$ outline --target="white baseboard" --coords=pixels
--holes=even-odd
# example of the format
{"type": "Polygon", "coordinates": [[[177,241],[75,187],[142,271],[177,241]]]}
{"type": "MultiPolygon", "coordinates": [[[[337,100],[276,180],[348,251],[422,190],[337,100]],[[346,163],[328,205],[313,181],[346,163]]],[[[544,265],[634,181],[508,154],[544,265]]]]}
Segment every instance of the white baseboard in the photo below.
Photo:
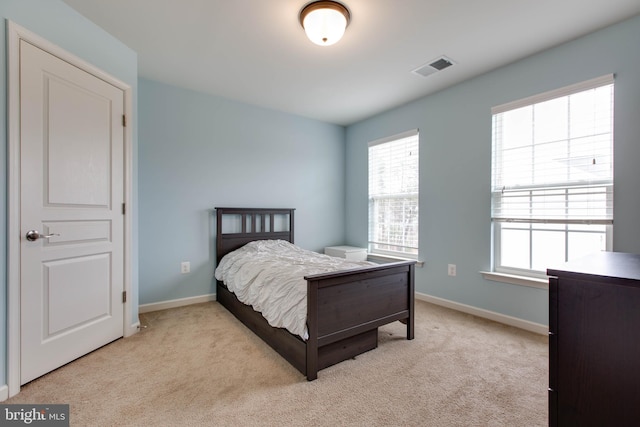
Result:
{"type": "Polygon", "coordinates": [[[415,293],[416,299],[421,300],[455,310],[494,321],[500,323],[515,327],[535,333],[543,335],[547,335],[549,330],[548,325],[544,325],[495,312],[471,306],[417,292],[415,293]]]}
{"type": "MultiPolygon", "coordinates": [[[[542,335],[548,335],[548,325],[541,324],[487,310],[422,293],[416,292],[415,295],[416,299],[424,301],[455,310],[525,330],[542,335]]],[[[212,301],[216,301],[216,294],[209,294],[198,296],[185,298],[141,305],[139,307],[139,314],[150,312],[200,303],[212,301]]]]}
{"type": "Polygon", "coordinates": [[[140,323],[141,322],[137,321],[125,329],[124,336],[125,337],[129,337],[139,332],[140,328],[140,323]]]}
{"type": "Polygon", "coordinates": [[[139,314],[172,308],[174,308],[194,304],[212,301],[216,301],[216,294],[207,294],[205,295],[185,298],[154,303],[144,304],[139,306],[139,314]]]}
{"type": "Polygon", "coordinates": [[[4,384],[6,385],[0,386],[0,401],[4,401],[8,399],[9,397],[9,390],[8,385],[4,384]]]}

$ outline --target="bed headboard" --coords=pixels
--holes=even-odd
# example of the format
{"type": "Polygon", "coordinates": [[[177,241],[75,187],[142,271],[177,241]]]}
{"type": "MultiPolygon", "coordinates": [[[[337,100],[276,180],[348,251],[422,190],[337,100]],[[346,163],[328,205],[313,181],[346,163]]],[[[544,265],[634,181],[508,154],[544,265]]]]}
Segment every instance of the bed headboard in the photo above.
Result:
{"type": "Polygon", "coordinates": [[[228,253],[252,241],[259,240],[273,240],[280,239],[294,243],[294,209],[288,208],[238,208],[216,207],[217,224],[216,247],[216,256],[217,264],[228,253]]]}

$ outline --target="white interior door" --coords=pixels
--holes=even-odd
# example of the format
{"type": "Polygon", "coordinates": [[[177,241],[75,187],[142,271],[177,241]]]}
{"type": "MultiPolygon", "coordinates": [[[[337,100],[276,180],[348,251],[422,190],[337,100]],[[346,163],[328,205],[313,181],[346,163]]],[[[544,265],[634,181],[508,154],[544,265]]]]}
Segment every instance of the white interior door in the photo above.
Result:
{"type": "Polygon", "coordinates": [[[21,348],[20,361],[21,385],[124,335],[123,334],[124,245],[122,204],[124,200],[124,129],[123,124],[124,94],[122,90],[22,40],[20,44],[20,293],[21,348]],[[28,232],[36,230],[39,234],[31,233],[31,240],[26,237],[28,232]]]}

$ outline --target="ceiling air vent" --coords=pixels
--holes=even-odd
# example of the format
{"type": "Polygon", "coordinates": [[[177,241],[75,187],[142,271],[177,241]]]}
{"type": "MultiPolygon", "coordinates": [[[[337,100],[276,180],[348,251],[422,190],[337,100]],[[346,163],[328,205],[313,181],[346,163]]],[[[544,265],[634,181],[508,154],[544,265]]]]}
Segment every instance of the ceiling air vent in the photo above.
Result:
{"type": "Polygon", "coordinates": [[[429,62],[428,64],[423,65],[412,71],[415,74],[425,77],[438,71],[440,71],[453,65],[455,63],[450,59],[444,56],[441,57],[429,62]]]}

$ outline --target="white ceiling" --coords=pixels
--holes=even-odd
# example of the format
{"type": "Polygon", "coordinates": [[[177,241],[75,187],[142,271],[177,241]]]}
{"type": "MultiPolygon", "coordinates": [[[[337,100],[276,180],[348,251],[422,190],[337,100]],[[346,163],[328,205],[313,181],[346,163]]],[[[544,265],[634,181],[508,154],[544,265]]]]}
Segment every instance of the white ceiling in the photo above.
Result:
{"type": "Polygon", "coordinates": [[[138,53],[140,76],[254,105],[283,111],[336,124],[347,125],[556,45],[640,13],[640,0],[343,0],[353,17],[343,39],[335,45],[328,47],[316,46],[307,39],[298,21],[299,10],[310,0],[63,0],[68,4],[113,35],[138,53]],[[410,72],[442,55],[452,58],[457,65],[424,78],[410,72]]]}

